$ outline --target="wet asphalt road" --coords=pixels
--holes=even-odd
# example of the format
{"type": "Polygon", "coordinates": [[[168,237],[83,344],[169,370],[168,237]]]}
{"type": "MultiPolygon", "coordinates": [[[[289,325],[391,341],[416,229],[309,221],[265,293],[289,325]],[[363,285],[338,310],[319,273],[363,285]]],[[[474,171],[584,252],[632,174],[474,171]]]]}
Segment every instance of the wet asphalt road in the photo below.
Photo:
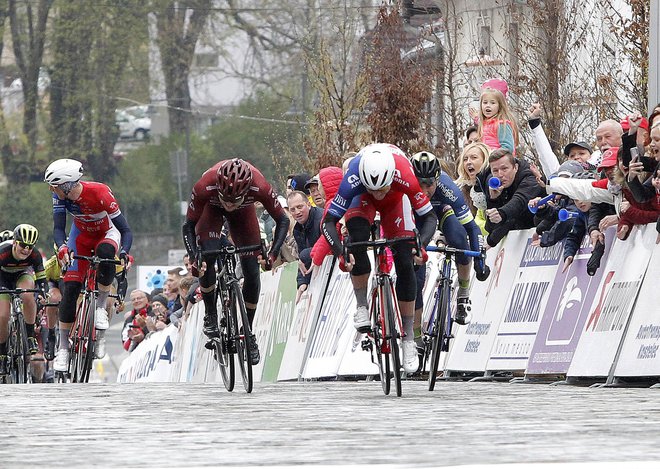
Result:
{"type": "Polygon", "coordinates": [[[3,404],[4,438],[0,450],[1,467],[33,465],[84,467],[92,465],[107,467],[181,467],[231,465],[344,464],[381,464],[433,466],[489,463],[660,460],[660,394],[658,389],[600,389],[534,384],[440,382],[433,393],[428,392],[424,381],[404,381],[403,397],[383,396],[379,382],[363,382],[257,383],[253,394],[247,396],[240,387],[228,394],[221,385],[177,384],[100,384],[2,385],[0,394],[3,404]]]}

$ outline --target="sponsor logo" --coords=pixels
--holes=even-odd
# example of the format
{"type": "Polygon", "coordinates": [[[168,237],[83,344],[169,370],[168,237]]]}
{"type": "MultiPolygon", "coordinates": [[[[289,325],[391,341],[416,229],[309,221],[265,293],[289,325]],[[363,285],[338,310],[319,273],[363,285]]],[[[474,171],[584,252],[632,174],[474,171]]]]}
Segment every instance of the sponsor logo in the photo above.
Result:
{"type": "Polygon", "coordinates": [[[530,282],[528,283],[520,283],[515,286],[512,294],[512,298],[504,320],[506,322],[538,322],[540,315],[540,309],[543,297],[551,282],[530,282]]]}
{"type": "Polygon", "coordinates": [[[416,200],[421,202],[424,199],[425,195],[425,194],[421,192],[417,192],[414,197],[416,200]]]}
{"type": "Polygon", "coordinates": [[[404,220],[401,217],[397,217],[395,220],[395,225],[396,223],[397,227],[400,227],[401,223],[404,220]]]}
{"type": "Polygon", "coordinates": [[[338,205],[343,207],[347,204],[347,200],[343,197],[341,195],[337,194],[334,199],[334,203],[338,205]]]}

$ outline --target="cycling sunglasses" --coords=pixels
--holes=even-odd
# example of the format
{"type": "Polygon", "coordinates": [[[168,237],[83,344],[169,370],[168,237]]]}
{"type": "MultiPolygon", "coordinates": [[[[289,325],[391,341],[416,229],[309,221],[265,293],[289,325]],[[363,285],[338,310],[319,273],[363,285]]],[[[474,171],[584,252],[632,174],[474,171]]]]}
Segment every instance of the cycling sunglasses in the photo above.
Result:
{"type": "Polygon", "coordinates": [[[418,181],[420,185],[430,186],[432,185],[436,182],[436,178],[418,178],[418,181]]]}
{"type": "Polygon", "coordinates": [[[228,204],[232,204],[234,205],[242,203],[245,198],[245,196],[244,195],[239,197],[233,198],[223,197],[225,196],[220,195],[220,199],[224,202],[228,204]]]}
{"type": "Polygon", "coordinates": [[[18,243],[21,248],[26,249],[32,249],[34,248],[34,244],[30,244],[19,241],[18,243]]]}

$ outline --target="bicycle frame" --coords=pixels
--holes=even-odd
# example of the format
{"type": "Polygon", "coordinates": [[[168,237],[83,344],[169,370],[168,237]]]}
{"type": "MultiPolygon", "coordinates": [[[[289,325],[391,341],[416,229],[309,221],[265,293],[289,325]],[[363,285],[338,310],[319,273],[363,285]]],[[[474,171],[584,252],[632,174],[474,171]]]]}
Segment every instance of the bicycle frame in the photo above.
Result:
{"type": "Polygon", "coordinates": [[[403,326],[391,272],[391,266],[388,260],[386,248],[396,243],[414,241],[419,252],[419,238],[417,234],[414,236],[390,239],[378,239],[366,241],[351,242],[347,239],[344,245],[344,257],[347,262],[349,249],[357,247],[375,247],[375,260],[377,267],[375,277],[375,284],[371,292],[371,301],[369,311],[371,322],[371,330],[367,334],[367,338],[362,341],[362,349],[371,353],[371,361],[379,367],[379,373],[383,390],[386,395],[390,393],[390,356],[392,360],[392,369],[395,382],[397,396],[401,396],[401,364],[398,339],[402,338],[403,326]]]}
{"type": "Polygon", "coordinates": [[[450,341],[453,337],[452,330],[453,321],[451,313],[452,299],[452,261],[456,254],[461,254],[471,257],[485,257],[485,251],[475,251],[458,249],[448,246],[428,246],[426,251],[443,253],[444,257],[440,266],[440,275],[434,299],[434,304],[424,335],[424,366],[430,357],[429,376],[429,391],[433,390],[436,382],[440,353],[449,351],[450,341]]]}
{"type": "Polygon", "coordinates": [[[10,295],[10,312],[7,356],[10,358],[10,375],[13,379],[14,383],[27,383],[31,382],[31,357],[28,349],[27,336],[27,332],[23,312],[23,303],[20,295],[26,293],[41,293],[41,290],[35,289],[20,289],[2,290],[1,293],[10,295]]]}

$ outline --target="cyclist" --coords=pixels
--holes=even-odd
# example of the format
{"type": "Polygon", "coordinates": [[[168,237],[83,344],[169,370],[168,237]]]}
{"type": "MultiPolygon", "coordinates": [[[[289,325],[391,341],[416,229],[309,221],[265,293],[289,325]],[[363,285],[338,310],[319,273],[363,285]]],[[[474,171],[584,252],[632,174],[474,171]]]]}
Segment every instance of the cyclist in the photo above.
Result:
{"type": "MultiPolygon", "coordinates": [[[[393,145],[379,143],[364,147],[349,164],[338,191],[329,207],[323,222],[323,232],[335,255],[340,256],[342,251],[336,224],[344,214],[351,241],[368,240],[376,211],[380,212],[381,226],[385,236],[389,238],[411,236],[415,227],[412,210],[420,217],[420,237],[424,247],[430,240],[437,225],[437,218],[428,198],[421,189],[415,177],[411,163],[402,150],[393,145]]],[[[419,257],[413,258],[414,245],[409,242],[399,242],[392,246],[397,277],[396,292],[403,322],[404,336],[402,342],[404,371],[412,373],[418,369],[418,357],[413,337],[414,315],[414,304],[416,289],[416,280],[413,262],[421,263],[425,253],[419,253],[419,257]]],[[[350,270],[357,306],[354,316],[354,327],[364,333],[370,329],[370,321],[367,298],[368,279],[371,268],[366,249],[353,249],[353,255],[346,267],[350,270]]]]}
{"type": "MultiPolygon", "coordinates": [[[[449,246],[459,249],[480,251],[480,231],[460,190],[447,174],[441,171],[440,163],[436,156],[429,152],[423,151],[413,155],[412,160],[413,169],[422,190],[430,199],[439,221],[438,227],[443,234],[449,246]]],[[[470,320],[471,302],[469,298],[471,257],[460,254],[456,256],[459,287],[457,294],[457,309],[455,315],[456,322],[461,325],[469,324],[470,320]]],[[[421,316],[422,300],[422,291],[425,279],[425,269],[418,269],[417,274],[417,300],[416,305],[421,316]]],[[[478,258],[474,266],[478,278],[481,282],[487,278],[488,272],[483,259],[478,258]]]]}
{"type": "MultiPolygon", "coordinates": [[[[41,297],[46,298],[47,287],[42,259],[38,251],[33,249],[38,239],[38,231],[34,226],[27,224],[20,224],[13,230],[13,240],[8,240],[0,243],[0,289],[35,289],[35,281],[42,293],[41,297]]],[[[7,375],[7,353],[8,327],[10,319],[10,297],[5,294],[0,294],[0,375],[7,375]]],[[[21,297],[23,304],[23,313],[26,326],[29,352],[33,355],[38,352],[38,344],[35,335],[35,325],[37,309],[34,293],[23,293],[21,297]]]]}
{"type": "MultiPolygon", "coordinates": [[[[128,255],[132,242],[132,232],[109,187],[102,183],[82,181],[83,169],[81,162],[70,159],[59,159],[50,164],[46,170],[44,179],[53,193],[53,217],[54,223],[53,236],[58,249],[58,259],[62,265],[70,264],[63,278],[63,290],[59,308],[59,345],[54,364],[55,371],[66,371],[68,367],[69,351],[69,333],[75,318],[76,303],[82,288],[82,284],[89,262],[82,260],[73,260],[73,253],[88,256],[93,252],[99,257],[105,259],[114,259],[117,253],[127,269],[131,264],[128,255]],[[65,229],[67,212],[74,216],[67,242],[65,229]]],[[[98,296],[96,300],[95,327],[99,331],[97,347],[103,349],[104,333],[109,326],[109,319],[105,306],[115,274],[115,264],[103,263],[99,267],[97,279],[98,296]]]]}
{"type": "MultiPolygon", "coordinates": [[[[206,171],[193,187],[185,222],[182,229],[185,246],[191,260],[198,259],[198,250],[217,250],[227,241],[222,239],[222,227],[226,219],[232,240],[238,247],[261,244],[261,236],[254,202],[260,202],[276,222],[275,235],[267,257],[271,264],[278,257],[280,249],[288,233],[289,219],[278,201],[276,192],[257,168],[241,159],[222,160],[206,171]]],[[[215,265],[217,256],[205,256],[200,267],[196,260],[192,265],[193,275],[198,276],[205,307],[204,332],[211,340],[205,345],[213,349],[212,339],[219,337],[215,289],[216,285],[215,265]]],[[[251,327],[254,317],[260,293],[260,277],[259,262],[267,262],[251,253],[241,254],[241,265],[244,277],[242,290],[251,327]]],[[[251,363],[257,364],[260,358],[256,337],[250,333],[251,363]]]]}

